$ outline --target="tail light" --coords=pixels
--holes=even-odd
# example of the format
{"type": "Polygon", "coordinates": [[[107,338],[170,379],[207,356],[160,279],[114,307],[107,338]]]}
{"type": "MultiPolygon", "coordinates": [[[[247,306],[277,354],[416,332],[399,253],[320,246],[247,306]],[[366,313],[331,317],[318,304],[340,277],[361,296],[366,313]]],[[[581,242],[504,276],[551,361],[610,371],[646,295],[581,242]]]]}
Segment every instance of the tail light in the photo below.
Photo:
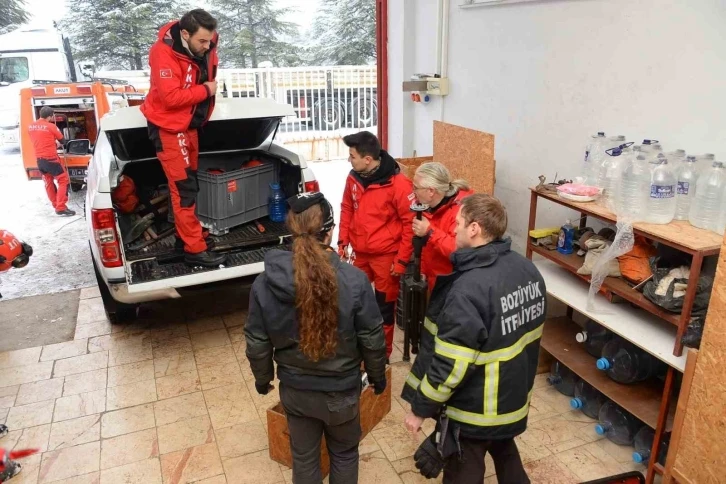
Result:
{"type": "Polygon", "coordinates": [[[77,87],[77,92],[80,94],[90,94],[92,93],[92,89],[91,86],[85,85],[80,85],[78,86],[77,87]]]}
{"type": "Polygon", "coordinates": [[[42,176],[41,172],[37,169],[28,169],[28,175],[29,179],[33,180],[37,180],[42,179],[42,176]]]}
{"type": "Polygon", "coordinates": [[[116,229],[115,217],[113,209],[92,209],[92,224],[94,231],[95,242],[99,250],[103,267],[121,267],[123,263],[120,250],[119,239],[116,229]]]}
{"type": "Polygon", "coordinates": [[[44,87],[39,87],[35,88],[31,88],[31,92],[33,96],[44,96],[46,95],[46,91],[44,87]]]}
{"type": "Polygon", "coordinates": [[[304,183],[304,191],[307,192],[320,192],[319,183],[316,179],[312,181],[308,181],[304,183]]]}

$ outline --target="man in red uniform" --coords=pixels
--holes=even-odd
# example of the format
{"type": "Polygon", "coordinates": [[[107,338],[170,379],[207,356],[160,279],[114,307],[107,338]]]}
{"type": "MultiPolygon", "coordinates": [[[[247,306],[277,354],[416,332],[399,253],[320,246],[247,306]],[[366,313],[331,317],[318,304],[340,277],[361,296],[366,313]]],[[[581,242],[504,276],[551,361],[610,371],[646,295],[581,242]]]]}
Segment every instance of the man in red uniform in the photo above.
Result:
{"type": "Polygon", "coordinates": [[[42,175],[48,197],[57,214],[61,216],[74,216],[76,212],[67,208],[69,179],[67,171],[59,159],[56,146],[56,142],[65,143],[63,135],[54,123],[54,110],[48,106],[43,106],[40,111],[40,116],[38,120],[30,124],[28,128],[30,137],[34,150],[38,168],[42,175]]]}
{"type": "Polygon", "coordinates": [[[395,305],[399,290],[399,281],[412,254],[412,223],[414,215],[410,208],[414,198],[411,180],[401,173],[398,164],[386,151],[382,150],[378,139],[371,132],[363,131],[343,138],[344,143],[349,147],[349,159],[352,169],[347,179],[342,202],[338,251],[341,257],[345,256],[346,249],[349,244],[355,254],[354,265],[364,271],[375,287],[376,300],[383,318],[388,359],[391,354],[393,345],[395,305]]]}
{"type": "Polygon", "coordinates": [[[149,55],[151,87],[141,110],[148,122],[148,132],[168,180],[177,235],[183,243],[185,262],[191,265],[213,267],[226,261],[226,256],[211,252],[195,212],[196,200],[199,189],[197,175],[199,148],[197,130],[207,122],[214,108],[217,85],[215,80],[218,62],[217,51],[218,35],[216,31],[217,21],[207,12],[201,9],[188,11],[179,21],[171,22],[162,27],[149,55]]]}

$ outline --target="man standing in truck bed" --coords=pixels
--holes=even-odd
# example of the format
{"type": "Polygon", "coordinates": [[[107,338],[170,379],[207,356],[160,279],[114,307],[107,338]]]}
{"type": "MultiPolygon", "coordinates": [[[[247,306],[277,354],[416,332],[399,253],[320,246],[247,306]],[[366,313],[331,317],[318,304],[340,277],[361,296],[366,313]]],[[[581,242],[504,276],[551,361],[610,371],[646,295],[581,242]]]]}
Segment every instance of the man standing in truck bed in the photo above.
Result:
{"type": "Polygon", "coordinates": [[[212,252],[195,212],[196,199],[199,191],[197,176],[199,146],[197,129],[205,124],[211,116],[214,107],[217,84],[215,80],[218,62],[216,49],[218,41],[217,22],[209,13],[201,9],[188,11],[179,21],[171,22],[162,27],[149,55],[151,87],[141,110],[148,122],[149,137],[154,144],[159,159],[168,180],[177,235],[183,244],[186,264],[197,266],[215,267],[224,262],[226,257],[212,252]]]}
{"type": "Polygon", "coordinates": [[[390,357],[393,345],[395,310],[396,300],[398,296],[400,276],[404,273],[412,253],[413,223],[414,214],[410,209],[414,196],[411,180],[401,173],[397,163],[381,146],[376,136],[369,132],[363,131],[342,138],[349,149],[349,158],[352,168],[345,185],[341,211],[338,251],[342,258],[349,244],[355,254],[354,265],[365,272],[374,286],[376,298],[383,320],[387,352],[386,357],[390,357]]]}

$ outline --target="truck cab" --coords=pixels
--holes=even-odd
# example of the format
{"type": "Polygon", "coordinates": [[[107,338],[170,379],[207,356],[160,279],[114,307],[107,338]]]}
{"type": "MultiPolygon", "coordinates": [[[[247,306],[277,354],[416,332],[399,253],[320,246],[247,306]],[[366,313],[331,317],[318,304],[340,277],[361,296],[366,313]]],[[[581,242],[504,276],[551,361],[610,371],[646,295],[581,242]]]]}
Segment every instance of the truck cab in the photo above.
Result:
{"type": "MultiPolygon", "coordinates": [[[[182,250],[175,245],[176,238],[168,215],[151,214],[158,228],[149,241],[130,233],[129,224],[139,224],[134,214],[124,213],[119,204],[114,204],[114,192],[127,176],[132,179],[137,193],[148,195],[147,199],[163,199],[167,182],[152,143],[148,137],[147,122],[138,107],[127,107],[110,112],[101,119],[100,130],[88,170],[85,214],[94,268],[108,318],[114,323],[135,318],[140,303],[183,296],[209,286],[256,275],[263,271],[264,256],[269,250],[286,247],[291,243],[290,234],[285,224],[272,222],[267,216],[266,206],[256,220],[233,227],[214,238],[215,246],[213,250],[227,255],[227,263],[217,268],[190,267],[184,263],[182,250]]],[[[319,191],[318,183],[303,157],[274,142],[274,136],[282,119],[295,113],[292,106],[277,103],[270,99],[256,98],[252,99],[219,99],[208,123],[199,130],[199,172],[214,173],[219,166],[234,160],[240,165],[252,160],[267,167],[272,167],[286,198],[307,191],[319,191]]],[[[235,184],[228,185],[226,198],[254,196],[257,200],[271,189],[267,186],[255,186],[235,184]]]]}

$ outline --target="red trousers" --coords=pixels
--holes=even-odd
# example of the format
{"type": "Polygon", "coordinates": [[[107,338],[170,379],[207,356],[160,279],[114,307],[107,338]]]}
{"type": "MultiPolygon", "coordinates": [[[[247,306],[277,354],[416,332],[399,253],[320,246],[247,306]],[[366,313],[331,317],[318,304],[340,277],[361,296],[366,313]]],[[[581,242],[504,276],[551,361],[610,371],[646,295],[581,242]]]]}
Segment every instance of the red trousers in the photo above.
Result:
{"type": "Polygon", "coordinates": [[[37,160],[38,168],[42,175],[47,195],[56,212],[59,212],[67,209],[68,195],[68,188],[70,181],[67,171],[59,159],[52,160],[40,158],[37,160]]]}
{"type": "Polygon", "coordinates": [[[149,137],[155,145],[157,156],[168,180],[172,207],[177,234],[184,244],[184,251],[193,254],[208,250],[203,235],[201,225],[195,213],[197,195],[199,191],[199,186],[197,176],[199,148],[197,130],[193,129],[177,133],[166,131],[149,123],[149,137]]]}
{"type": "Polygon", "coordinates": [[[396,257],[396,253],[386,254],[362,254],[356,253],[354,261],[355,266],[365,272],[371,282],[373,283],[377,302],[383,319],[384,330],[386,343],[386,356],[389,358],[392,352],[395,327],[395,308],[399,290],[400,277],[391,275],[391,269],[394,263],[396,257]]]}

